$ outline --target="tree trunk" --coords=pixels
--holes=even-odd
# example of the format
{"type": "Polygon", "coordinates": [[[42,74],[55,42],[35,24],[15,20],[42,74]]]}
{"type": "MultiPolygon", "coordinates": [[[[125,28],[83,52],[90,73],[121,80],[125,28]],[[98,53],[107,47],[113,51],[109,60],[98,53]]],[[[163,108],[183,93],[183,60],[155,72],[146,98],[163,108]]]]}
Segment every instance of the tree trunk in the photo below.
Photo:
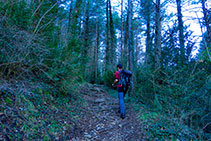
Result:
{"type": "Polygon", "coordinates": [[[153,12],[153,4],[152,6],[153,1],[151,0],[142,0],[140,1],[141,7],[143,9],[141,9],[146,25],[146,49],[144,61],[145,62],[145,66],[149,66],[152,62],[153,61],[152,58],[152,44],[151,29],[151,15],[153,12]]]}
{"type": "Polygon", "coordinates": [[[208,14],[207,10],[205,6],[205,1],[207,0],[203,0],[201,1],[202,5],[202,8],[204,17],[204,21],[207,29],[208,34],[209,42],[211,41],[211,28],[209,24],[210,24],[209,20],[208,19],[208,14]]]}
{"type": "Polygon", "coordinates": [[[132,22],[132,1],[130,0],[128,0],[128,45],[127,43],[128,49],[128,55],[129,71],[130,69],[133,73],[132,79],[134,86],[133,84],[132,91],[128,93],[130,98],[131,94],[134,95],[135,93],[135,77],[136,75],[134,69],[134,52],[133,41],[133,37],[132,22]]]}
{"type": "Polygon", "coordinates": [[[90,18],[89,13],[89,2],[86,4],[88,5],[86,11],[86,12],[85,16],[86,14],[85,19],[85,28],[84,39],[84,43],[83,56],[86,57],[87,57],[87,53],[89,44],[88,41],[89,43],[89,16],[90,18]]]}
{"type": "Polygon", "coordinates": [[[202,0],[201,3],[202,3],[202,7],[204,18],[204,20],[207,31],[208,36],[206,42],[205,40],[206,44],[205,42],[205,48],[208,55],[210,61],[211,61],[211,57],[209,51],[210,46],[211,48],[211,27],[209,25],[210,23],[208,19],[208,14],[207,10],[205,6],[205,1],[207,0],[202,0]]]}
{"type": "Polygon", "coordinates": [[[88,61],[88,54],[90,49],[89,44],[90,44],[89,39],[90,39],[89,36],[89,17],[90,19],[89,10],[89,2],[87,2],[87,6],[85,14],[84,33],[84,45],[82,49],[82,53],[83,59],[82,63],[83,65],[82,71],[84,71],[84,76],[86,76],[84,77],[89,76],[90,72],[88,70],[87,72],[88,68],[88,64],[89,66],[88,61]]]}
{"type": "Polygon", "coordinates": [[[113,23],[112,13],[111,8],[111,4],[110,0],[107,0],[106,9],[106,17],[107,21],[106,24],[106,70],[112,71],[114,69],[115,65],[114,63],[116,62],[115,45],[116,44],[115,37],[115,33],[113,23]]]}
{"type": "Polygon", "coordinates": [[[160,0],[156,0],[156,14],[155,23],[156,27],[155,32],[155,69],[160,69],[160,68],[161,63],[160,65],[161,60],[160,62],[161,56],[161,20],[160,5],[160,0]]]}
{"type": "Polygon", "coordinates": [[[109,11],[110,15],[109,13],[110,17],[110,53],[111,59],[110,57],[111,61],[111,65],[110,63],[111,66],[111,69],[114,69],[116,60],[115,42],[116,42],[115,39],[115,30],[113,24],[112,11],[111,4],[110,0],[109,1],[109,11]]]}
{"type": "Polygon", "coordinates": [[[121,54],[120,61],[123,65],[123,51],[124,53],[123,48],[123,27],[124,29],[123,20],[123,0],[121,0],[121,54]]]}
{"type": "Polygon", "coordinates": [[[136,35],[135,48],[135,64],[138,64],[139,54],[140,50],[138,46],[139,42],[138,44],[138,39],[139,31],[137,27],[136,31],[136,35]]]}
{"type": "Polygon", "coordinates": [[[149,65],[150,61],[152,61],[151,58],[151,54],[150,56],[151,53],[151,49],[152,51],[151,47],[152,49],[151,42],[151,38],[150,34],[151,30],[150,25],[151,20],[150,19],[150,15],[148,15],[147,18],[147,23],[146,36],[147,34],[146,41],[146,52],[145,61],[146,65],[149,65]]]}
{"type": "Polygon", "coordinates": [[[132,59],[132,54],[133,56],[132,50],[133,46],[132,48],[133,44],[132,33],[132,5],[131,0],[128,0],[128,56],[129,70],[132,70],[133,66],[132,59]]]}
{"type": "Polygon", "coordinates": [[[78,35],[78,28],[81,28],[77,25],[79,24],[78,19],[81,9],[79,8],[81,8],[82,0],[76,0],[75,8],[74,9],[72,19],[71,32],[72,34],[71,35],[75,37],[78,37],[77,33],[78,35]]]}
{"type": "Polygon", "coordinates": [[[128,35],[128,13],[127,15],[125,28],[124,39],[123,55],[123,63],[122,63],[125,69],[126,67],[128,69],[129,68],[128,64],[129,66],[128,61],[128,38],[129,40],[128,35]]]}
{"type": "MultiPolygon", "coordinates": [[[[95,55],[94,57],[95,57],[94,61],[95,59],[94,63],[95,65],[94,69],[95,67],[94,74],[94,79],[96,84],[98,81],[98,57],[99,43],[100,34],[99,27],[99,15],[98,11],[97,11],[96,16],[96,22],[97,20],[96,25],[96,40],[95,53],[94,51],[95,55]]],[[[98,8],[98,2],[97,4],[97,10],[98,10],[99,6],[98,8]]]]}
{"type": "Polygon", "coordinates": [[[68,35],[69,35],[71,31],[70,32],[71,28],[71,24],[72,14],[72,0],[70,2],[69,16],[68,19],[68,35]]]}
{"type": "Polygon", "coordinates": [[[185,44],[184,35],[184,29],[182,17],[183,17],[182,15],[181,4],[181,0],[176,0],[177,5],[177,9],[178,23],[179,36],[180,50],[180,63],[182,67],[186,59],[185,58],[185,47],[184,42],[185,44]]]}
{"type": "Polygon", "coordinates": [[[106,50],[105,65],[105,70],[108,70],[109,69],[110,61],[110,53],[109,38],[109,13],[108,12],[109,8],[108,10],[109,6],[109,0],[107,0],[106,5],[106,50]]]}

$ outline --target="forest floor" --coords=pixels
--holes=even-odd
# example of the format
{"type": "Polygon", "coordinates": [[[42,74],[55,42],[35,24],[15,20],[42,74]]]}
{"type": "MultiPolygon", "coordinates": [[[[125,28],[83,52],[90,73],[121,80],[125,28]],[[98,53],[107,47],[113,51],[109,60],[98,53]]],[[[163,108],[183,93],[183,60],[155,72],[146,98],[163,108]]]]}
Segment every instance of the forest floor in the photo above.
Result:
{"type": "MultiPolygon", "coordinates": [[[[132,105],[128,103],[125,103],[126,117],[125,119],[121,119],[118,111],[119,107],[118,98],[111,95],[107,89],[100,85],[94,85],[88,84],[79,91],[83,94],[83,98],[85,101],[85,105],[81,108],[83,109],[80,115],[79,121],[75,127],[74,132],[72,137],[70,137],[72,141],[83,140],[92,140],[109,141],[107,140],[116,141],[122,141],[129,140],[133,141],[140,140],[144,140],[144,136],[145,138],[143,127],[138,119],[137,113],[134,109],[132,105]]],[[[117,91],[111,91],[113,92],[117,95],[117,91]]]]}
{"type": "Polygon", "coordinates": [[[47,93],[41,94],[34,97],[23,95],[15,95],[17,96],[3,94],[0,96],[1,100],[0,105],[0,140],[55,140],[88,141],[96,140],[103,141],[123,141],[127,140],[134,141],[147,139],[146,132],[140,119],[136,110],[135,112],[135,105],[130,103],[126,97],[125,103],[126,119],[120,119],[118,96],[117,98],[117,91],[113,90],[102,85],[95,85],[84,83],[86,84],[81,84],[75,89],[76,93],[74,94],[76,98],[73,96],[62,97],[62,96],[57,97],[47,93]]]}

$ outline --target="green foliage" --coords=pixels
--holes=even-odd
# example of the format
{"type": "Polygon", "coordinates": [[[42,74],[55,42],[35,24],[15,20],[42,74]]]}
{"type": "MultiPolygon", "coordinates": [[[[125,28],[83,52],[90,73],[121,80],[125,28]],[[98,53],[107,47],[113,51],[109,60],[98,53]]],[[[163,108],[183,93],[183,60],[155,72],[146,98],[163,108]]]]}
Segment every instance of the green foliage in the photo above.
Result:
{"type": "Polygon", "coordinates": [[[46,139],[46,140],[58,138],[68,130],[72,130],[74,117],[77,106],[73,106],[75,101],[79,101],[76,105],[80,106],[81,100],[78,99],[78,84],[83,82],[83,71],[81,67],[83,62],[81,55],[81,50],[82,42],[72,37],[67,46],[63,45],[60,38],[61,29],[59,24],[54,21],[63,16],[61,10],[58,5],[52,6],[58,1],[42,1],[40,4],[37,0],[33,3],[27,5],[25,1],[18,1],[16,2],[0,2],[0,57],[0,63],[1,93],[0,111],[9,116],[7,119],[7,123],[2,123],[0,128],[2,135],[6,128],[9,132],[5,134],[11,139],[23,139],[23,138],[31,140],[38,139],[46,139]],[[62,122],[51,119],[62,119],[62,122]]]}
{"type": "Polygon", "coordinates": [[[140,119],[143,123],[147,132],[147,134],[146,135],[148,140],[208,140],[209,138],[209,134],[203,133],[199,130],[197,130],[193,129],[188,126],[183,124],[180,119],[175,118],[168,115],[163,114],[159,112],[151,111],[153,110],[146,108],[148,107],[139,107],[140,119]]]}
{"type": "Polygon", "coordinates": [[[9,129],[8,135],[9,133],[10,135],[9,139],[23,139],[23,138],[31,140],[32,139],[43,139],[47,138],[49,139],[56,138],[60,138],[61,135],[67,130],[72,130],[74,124],[70,121],[74,119],[73,115],[74,116],[76,112],[76,107],[72,106],[71,103],[71,99],[67,97],[63,98],[64,97],[53,98],[49,93],[48,95],[45,91],[42,95],[36,98],[32,98],[27,96],[21,95],[18,99],[19,103],[12,103],[18,107],[19,118],[12,114],[10,114],[10,109],[5,109],[4,111],[13,118],[6,123],[1,123],[1,125],[5,125],[5,128],[9,129]],[[15,120],[16,124],[11,126],[15,127],[13,128],[10,127],[12,120],[15,120]],[[60,119],[58,118],[62,119],[62,123],[57,120],[51,120],[54,119],[60,119]],[[29,122],[25,122],[26,119],[29,122]],[[59,112],[62,111],[63,113],[59,112]],[[39,100],[37,99],[40,98],[39,100]]]}
{"type": "Polygon", "coordinates": [[[198,58],[201,60],[207,61],[208,59],[210,62],[209,58],[210,60],[209,56],[211,56],[211,43],[209,43],[208,38],[208,33],[206,33],[208,32],[204,33],[202,40],[200,43],[199,53],[198,54],[198,58]]]}
{"type": "MultiPolygon", "coordinates": [[[[162,38],[164,47],[162,49],[162,55],[161,59],[162,63],[160,63],[164,66],[177,66],[181,65],[180,59],[181,59],[180,49],[180,45],[178,41],[179,39],[178,35],[178,31],[177,24],[174,24],[173,27],[169,28],[165,33],[162,38]]],[[[195,44],[196,43],[191,41],[195,39],[193,39],[192,34],[193,32],[188,30],[188,27],[185,27],[184,30],[184,36],[186,44],[185,49],[185,54],[184,58],[185,60],[181,63],[183,63],[187,64],[189,60],[190,60],[192,56],[191,57],[191,52],[193,51],[195,44]]],[[[176,23],[176,21],[173,22],[176,23]]]]}
{"type": "Polygon", "coordinates": [[[10,2],[5,3],[1,2],[0,5],[0,14],[3,15],[5,14],[10,18],[9,23],[10,24],[14,24],[20,28],[24,29],[28,29],[30,24],[31,24],[31,19],[32,11],[29,7],[28,8],[26,3],[25,1],[21,1],[17,3],[12,5],[11,4],[10,2]]]}
{"type": "Polygon", "coordinates": [[[153,104],[154,97],[153,84],[151,81],[153,78],[151,74],[150,76],[151,72],[150,69],[144,69],[146,70],[141,71],[143,70],[138,71],[137,76],[137,85],[138,83],[137,87],[137,89],[138,87],[137,92],[135,96],[139,97],[139,99],[140,99],[142,103],[146,103],[150,105],[153,104]]]}
{"type": "Polygon", "coordinates": [[[113,16],[114,28],[117,29],[121,30],[121,20],[118,14],[119,13],[115,11],[113,14],[113,16]]]}
{"type": "Polygon", "coordinates": [[[64,60],[67,59],[71,62],[76,64],[80,62],[81,62],[81,48],[82,44],[81,41],[77,40],[76,38],[72,38],[68,43],[68,46],[63,50],[62,55],[63,53],[63,58],[64,60]]]}
{"type": "MultiPolygon", "coordinates": [[[[159,119],[159,121],[152,124],[152,127],[148,129],[156,130],[154,131],[157,133],[153,133],[153,140],[159,136],[156,134],[161,134],[162,138],[158,139],[170,139],[168,135],[168,138],[157,126],[157,124],[162,124],[162,126],[170,126],[167,128],[174,128],[169,130],[175,133],[174,137],[182,140],[187,138],[191,139],[198,138],[198,134],[197,132],[204,128],[208,123],[208,119],[202,119],[208,115],[209,115],[209,101],[210,97],[209,93],[210,89],[210,71],[209,67],[211,62],[204,63],[206,62],[200,63],[195,61],[185,66],[181,69],[171,68],[166,68],[161,71],[157,70],[154,71],[146,68],[143,68],[139,70],[137,82],[137,92],[135,96],[139,102],[143,103],[155,111],[159,112],[164,118],[159,119]],[[173,121],[177,124],[177,128],[170,124],[167,122],[171,122],[173,121]],[[185,131],[182,130],[182,127],[185,127],[185,131]],[[180,128],[180,131],[176,130],[180,128]],[[178,135],[179,132],[182,135],[178,135]],[[187,131],[188,133],[184,133],[187,131]],[[176,121],[173,120],[176,119],[176,121]]],[[[207,140],[207,136],[203,135],[208,131],[204,130],[201,135],[199,139],[206,138],[207,140]]],[[[150,116],[148,119],[152,119],[150,116]]]]}
{"type": "Polygon", "coordinates": [[[188,127],[182,126],[183,125],[178,125],[176,121],[176,123],[173,122],[172,124],[172,120],[167,118],[168,119],[162,118],[159,121],[159,119],[155,122],[149,125],[148,131],[148,135],[150,140],[178,140],[176,139],[182,140],[191,139],[197,138],[192,134],[195,134],[189,131],[188,127]],[[192,138],[191,137],[192,135],[192,138]]]}
{"type": "Polygon", "coordinates": [[[114,81],[115,77],[114,76],[114,72],[112,71],[106,71],[104,74],[103,79],[104,77],[104,84],[108,86],[109,87],[111,87],[114,81]]]}
{"type": "Polygon", "coordinates": [[[30,81],[42,81],[48,84],[56,86],[55,92],[58,94],[66,94],[71,92],[66,92],[70,85],[75,84],[79,81],[83,81],[82,74],[79,63],[81,63],[80,59],[77,58],[80,56],[80,48],[82,44],[75,39],[72,39],[69,43],[67,47],[58,47],[60,42],[59,37],[60,28],[55,24],[54,20],[60,15],[58,6],[53,7],[54,1],[47,1],[40,3],[35,2],[31,5],[27,5],[25,1],[22,1],[14,3],[9,2],[5,3],[0,3],[1,8],[0,13],[1,15],[5,15],[5,11],[7,17],[3,19],[0,19],[0,29],[1,33],[0,40],[1,51],[0,62],[3,63],[0,67],[1,73],[0,71],[1,76],[5,79],[26,79],[30,81]],[[36,34],[30,32],[35,32],[35,28],[37,28],[36,34]],[[66,79],[69,79],[68,83],[66,79]],[[47,12],[50,8],[51,10],[47,12]]]}
{"type": "MultiPolygon", "coordinates": [[[[59,5],[55,5],[58,1],[54,0],[34,1],[29,4],[25,0],[13,1],[5,1],[0,3],[0,60],[1,98],[0,112],[7,116],[8,120],[0,126],[0,131],[9,130],[8,136],[12,139],[20,139],[25,138],[30,140],[39,139],[46,139],[44,140],[56,139],[65,130],[74,126],[71,121],[76,110],[73,104],[76,100],[80,106],[82,100],[78,98],[78,88],[84,81],[84,77],[90,78],[88,80],[95,82],[101,79],[97,69],[93,71],[92,67],[96,60],[95,49],[97,37],[99,36],[99,60],[104,58],[104,48],[105,44],[103,36],[105,36],[105,1],[89,1],[89,4],[80,0],[74,2],[72,13],[68,13],[70,17],[67,17],[67,11],[63,10],[59,5]],[[64,119],[64,123],[53,119],[59,118],[64,119]],[[60,113],[63,109],[65,113],[60,113]],[[16,125],[11,127],[7,125],[16,125]]],[[[164,140],[209,139],[206,135],[210,121],[210,99],[211,79],[210,64],[208,56],[209,50],[205,50],[206,43],[204,37],[201,46],[200,54],[199,58],[204,60],[201,64],[190,59],[191,53],[194,46],[191,37],[191,32],[185,29],[186,51],[186,59],[183,67],[180,66],[180,49],[178,39],[178,31],[177,24],[173,24],[175,25],[167,30],[162,37],[162,57],[161,62],[162,70],[152,70],[152,68],[139,68],[137,76],[137,93],[127,101],[135,101],[149,108],[147,112],[142,109],[140,119],[146,123],[148,134],[150,140],[164,140]]],[[[115,33],[116,29],[120,29],[120,19],[118,13],[114,12],[111,16],[113,17],[113,25],[109,28],[113,35],[109,36],[109,47],[113,49],[108,53],[112,63],[109,69],[111,70],[116,59],[115,53],[117,41],[115,33]]],[[[153,13],[153,6],[152,1],[141,1],[141,12],[145,22],[152,19],[153,13]]],[[[112,71],[106,71],[103,75],[104,84],[110,87],[114,80],[114,72],[112,71]]],[[[134,21],[133,30],[137,30],[141,21],[134,21]]],[[[152,50],[150,50],[151,62],[155,59],[152,50]]],[[[102,61],[100,71],[108,69],[102,67],[106,61],[102,61]]],[[[154,35],[149,31],[151,35],[150,47],[153,41],[154,35]]],[[[115,91],[109,91],[117,96],[115,91]]],[[[123,14],[126,21],[126,16],[123,12],[123,14]]],[[[153,22],[151,22],[150,27],[152,26],[153,22]]]]}

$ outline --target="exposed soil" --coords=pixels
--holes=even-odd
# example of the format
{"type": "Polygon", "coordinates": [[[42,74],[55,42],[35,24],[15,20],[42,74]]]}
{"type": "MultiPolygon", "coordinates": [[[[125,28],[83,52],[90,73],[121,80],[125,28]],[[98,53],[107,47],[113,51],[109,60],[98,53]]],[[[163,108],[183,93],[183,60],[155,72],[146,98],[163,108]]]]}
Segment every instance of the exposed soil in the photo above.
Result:
{"type": "Polygon", "coordinates": [[[125,120],[120,118],[120,113],[118,113],[119,106],[118,99],[111,96],[102,86],[98,85],[87,85],[82,88],[80,92],[84,94],[83,97],[86,102],[86,106],[82,107],[84,109],[80,116],[80,121],[75,127],[73,137],[72,135],[71,140],[75,141],[82,140],[88,140],[111,141],[125,141],[129,140],[131,141],[144,140],[144,130],[137,117],[137,114],[129,103],[125,103],[126,116],[125,120]]]}

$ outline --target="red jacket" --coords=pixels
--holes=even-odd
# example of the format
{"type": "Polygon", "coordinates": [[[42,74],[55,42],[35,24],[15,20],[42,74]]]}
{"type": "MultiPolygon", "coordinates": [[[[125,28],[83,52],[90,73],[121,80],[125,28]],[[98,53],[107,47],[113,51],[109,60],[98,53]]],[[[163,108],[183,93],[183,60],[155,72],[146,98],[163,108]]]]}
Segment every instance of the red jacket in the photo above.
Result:
{"type": "MultiPolygon", "coordinates": [[[[116,71],[115,74],[115,79],[118,79],[118,82],[121,80],[120,71],[116,71]]],[[[117,86],[118,87],[122,87],[119,83],[117,86]]]]}

